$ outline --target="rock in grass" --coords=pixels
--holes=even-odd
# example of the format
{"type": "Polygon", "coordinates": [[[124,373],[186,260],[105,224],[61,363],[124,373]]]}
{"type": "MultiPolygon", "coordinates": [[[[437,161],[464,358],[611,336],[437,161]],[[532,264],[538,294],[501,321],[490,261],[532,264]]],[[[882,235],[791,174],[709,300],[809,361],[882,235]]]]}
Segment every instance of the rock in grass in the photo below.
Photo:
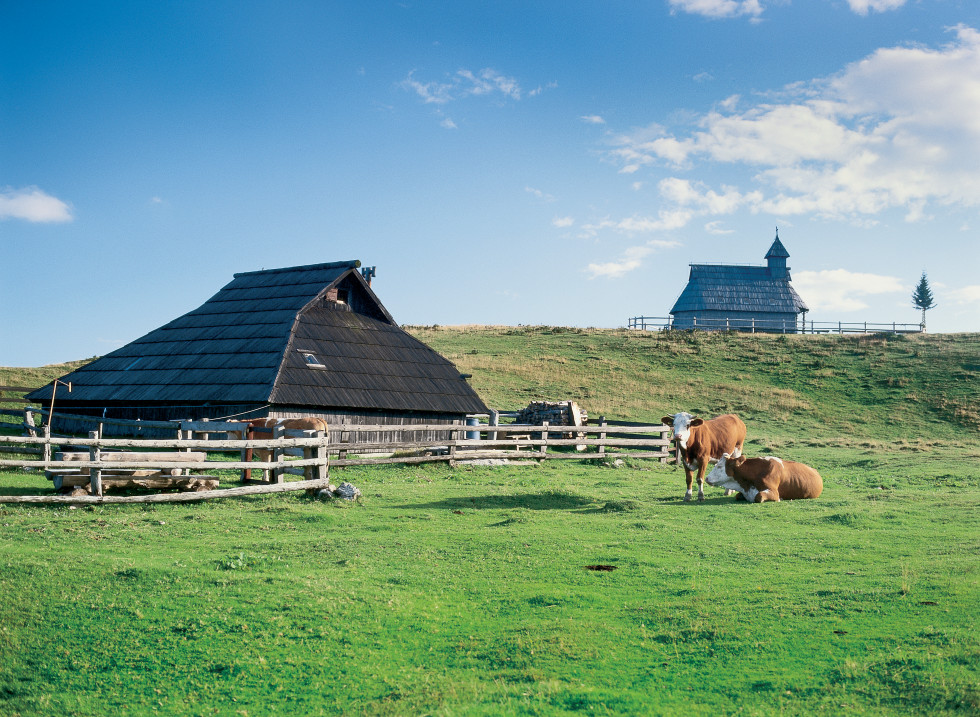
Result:
{"type": "Polygon", "coordinates": [[[353,501],[361,496],[361,491],[356,487],[348,482],[343,482],[334,492],[334,496],[348,500],[353,501]]]}

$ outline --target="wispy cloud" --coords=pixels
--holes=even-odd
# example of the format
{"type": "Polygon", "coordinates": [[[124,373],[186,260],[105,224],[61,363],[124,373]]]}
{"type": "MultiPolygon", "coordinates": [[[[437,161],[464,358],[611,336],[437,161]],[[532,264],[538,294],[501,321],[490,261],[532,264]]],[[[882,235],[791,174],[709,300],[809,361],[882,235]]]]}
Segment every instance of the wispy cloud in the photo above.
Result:
{"type": "Polygon", "coordinates": [[[583,225],[582,239],[593,237],[604,231],[610,231],[620,234],[631,236],[638,234],[665,231],[682,228],[689,222],[693,215],[692,211],[680,209],[682,210],[661,210],[656,217],[637,215],[619,219],[606,218],[583,225]]]}
{"type": "Polygon", "coordinates": [[[580,118],[584,123],[591,124],[601,125],[606,123],[605,119],[598,115],[587,115],[580,118]]]}
{"type": "Polygon", "coordinates": [[[614,138],[611,155],[625,173],[635,173],[647,166],[672,167],[692,173],[704,167],[746,171],[753,186],[748,192],[732,184],[716,190],[694,180],[672,178],[661,185],[662,194],[677,207],[704,213],[724,213],[741,207],[782,216],[807,214],[863,222],[890,208],[904,208],[906,222],[928,219],[930,204],[980,206],[980,32],[962,25],[954,28],[955,40],[942,48],[907,47],[885,48],[843,69],[835,76],[785,88],[778,99],[738,110],[734,101],[699,117],[689,133],[673,132],[658,124],[614,138]]]}
{"type": "Polygon", "coordinates": [[[486,68],[477,72],[461,69],[443,81],[421,81],[415,78],[414,70],[400,83],[403,88],[414,93],[426,104],[444,104],[467,97],[497,95],[519,101],[522,96],[522,90],[516,79],[502,74],[490,68],[486,68]]]}
{"type": "Polygon", "coordinates": [[[793,273],[793,285],[812,310],[819,310],[843,312],[861,310],[868,307],[861,297],[874,295],[908,291],[911,295],[911,289],[895,277],[853,272],[843,269],[817,271],[802,271],[793,273]]]}
{"type": "Polygon", "coordinates": [[[643,265],[643,259],[659,250],[673,248],[681,245],[678,241],[652,240],[643,245],[627,248],[617,260],[601,263],[590,263],[585,270],[590,279],[601,278],[617,278],[637,269],[643,265]]]}
{"type": "Polygon", "coordinates": [[[980,309],[980,285],[970,285],[961,288],[951,290],[946,293],[949,297],[956,305],[965,306],[974,306],[980,309]]]}
{"type": "MultiPolygon", "coordinates": [[[[672,13],[679,11],[714,19],[721,19],[747,17],[754,22],[759,21],[764,11],[765,5],[772,5],[772,1],[764,3],[760,0],[667,0],[672,13]]],[[[865,17],[870,11],[883,12],[900,8],[906,4],[907,0],[846,0],[850,10],[865,17]]],[[[807,3],[814,0],[802,0],[807,3]]]]}
{"type": "Polygon", "coordinates": [[[525,191],[540,200],[548,202],[552,202],[555,201],[555,197],[552,195],[547,193],[542,190],[528,186],[526,186],[525,191]]]}
{"type": "Polygon", "coordinates": [[[860,15],[865,16],[871,11],[882,12],[899,8],[906,4],[906,0],[847,0],[849,6],[851,10],[860,15]]]}
{"type": "Polygon", "coordinates": [[[18,219],[34,223],[48,223],[69,222],[73,220],[71,208],[67,203],[50,195],[36,187],[30,187],[18,189],[7,187],[0,190],[0,220],[9,219],[18,219]]]}
{"type": "Polygon", "coordinates": [[[564,217],[554,217],[552,221],[552,225],[558,228],[567,228],[573,226],[575,222],[574,218],[566,216],[564,217]]]}
{"type": "Polygon", "coordinates": [[[672,12],[681,11],[706,17],[718,19],[747,16],[751,18],[757,18],[764,12],[759,0],[668,0],[672,12]]]}

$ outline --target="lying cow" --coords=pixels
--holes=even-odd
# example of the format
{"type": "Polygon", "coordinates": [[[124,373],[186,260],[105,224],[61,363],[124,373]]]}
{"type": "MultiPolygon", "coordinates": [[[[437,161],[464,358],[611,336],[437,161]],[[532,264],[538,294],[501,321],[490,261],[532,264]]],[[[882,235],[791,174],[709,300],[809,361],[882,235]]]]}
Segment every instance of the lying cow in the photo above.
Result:
{"type": "Polygon", "coordinates": [[[741,455],[735,456],[725,453],[707,477],[707,482],[711,485],[739,491],[747,501],[759,503],[767,501],[773,501],[818,498],[822,491],[823,482],[819,472],[804,464],[775,457],[747,458],[741,455]]]}
{"type": "Polygon", "coordinates": [[[683,500],[688,501],[692,499],[693,472],[697,471],[698,501],[704,501],[703,487],[705,474],[709,463],[715,462],[724,454],[740,455],[746,438],[746,426],[735,414],[728,414],[706,421],[701,418],[695,418],[691,414],[683,412],[661,418],[663,423],[673,428],[673,440],[679,451],[679,457],[685,468],[687,490],[683,500]]]}

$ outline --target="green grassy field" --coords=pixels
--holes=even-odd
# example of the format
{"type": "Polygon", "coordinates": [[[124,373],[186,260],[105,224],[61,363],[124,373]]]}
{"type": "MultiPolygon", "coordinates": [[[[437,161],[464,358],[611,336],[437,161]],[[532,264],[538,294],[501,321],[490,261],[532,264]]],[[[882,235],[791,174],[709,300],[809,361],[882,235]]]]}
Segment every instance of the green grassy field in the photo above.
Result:
{"type": "MultiPolygon", "coordinates": [[[[653,421],[665,413],[738,411],[749,427],[748,455],[773,453],[814,464],[825,477],[825,492],[818,500],[746,506],[709,487],[705,503],[682,503],[683,472],[643,460],[616,466],[580,460],[503,467],[449,466],[350,468],[335,474],[364,491],[361,503],[322,503],[301,494],[178,505],[0,508],[0,714],[393,714],[397,715],[726,714],[980,714],[980,441],[978,437],[980,335],[896,338],[663,335],[548,328],[432,329],[412,331],[456,362],[492,407],[517,408],[534,399],[576,399],[592,416],[653,421]]],[[[0,471],[0,493],[47,488],[35,473],[0,471]]]]}

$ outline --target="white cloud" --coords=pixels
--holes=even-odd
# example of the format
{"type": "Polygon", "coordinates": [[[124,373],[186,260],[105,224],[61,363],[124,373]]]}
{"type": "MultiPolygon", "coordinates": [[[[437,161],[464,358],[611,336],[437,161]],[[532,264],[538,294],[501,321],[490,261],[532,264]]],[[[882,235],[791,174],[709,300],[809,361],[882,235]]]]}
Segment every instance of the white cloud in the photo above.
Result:
{"type": "Polygon", "coordinates": [[[446,129],[457,129],[457,126],[451,118],[447,117],[440,122],[440,126],[446,129]]]}
{"type": "Polygon", "coordinates": [[[20,189],[8,188],[0,189],[0,220],[9,219],[19,219],[30,222],[39,223],[71,222],[73,218],[70,206],[61,200],[48,194],[36,187],[31,187],[20,189]]]}
{"type": "Polygon", "coordinates": [[[580,118],[583,122],[590,124],[596,124],[600,125],[605,124],[605,119],[598,115],[587,115],[580,118]]]}
{"type": "Polygon", "coordinates": [[[661,210],[656,217],[650,217],[636,215],[618,220],[607,218],[584,225],[582,236],[584,238],[596,236],[600,231],[609,230],[629,236],[641,233],[647,233],[661,231],[667,231],[684,227],[692,217],[692,213],[687,210],[682,209],[678,210],[661,210]]]}
{"type": "Polygon", "coordinates": [[[528,186],[526,186],[524,191],[539,199],[543,201],[550,202],[555,201],[555,197],[539,189],[528,186]]]}
{"type": "Polygon", "coordinates": [[[856,13],[863,16],[868,14],[869,10],[873,10],[879,12],[900,8],[905,4],[906,0],[847,0],[850,9],[856,13]]]}
{"type": "Polygon", "coordinates": [[[673,200],[685,206],[701,205],[697,211],[723,213],[719,201],[780,215],[814,214],[821,217],[863,221],[889,208],[904,208],[907,222],[928,220],[930,204],[980,206],[980,32],[962,25],[954,28],[955,40],[942,48],[902,47],[881,49],[842,70],[838,75],[784,88],[777,98],[738,111],[733,100],[698,118],[690,133],[677,133],[655,124],[612,139],[611,155],[625,173],[634,173],[647,166],[658,165],[691,171],[706,163],[750,172],[751,191],[728,187],[714,193],[698,183],[665,187],[673,200]]]}
{"type": "Polygon", "coordinates": [[[955,304],[960,305],[975,306],[980,310],[980,285],[970,285],[965,287],[945,292],[953,300],[955,304]]]}
{"type": "MultiPolygon", "coordinates": [[[[713,19],[733,18],[747,16],[754,22],[758,22],[764,10],[761,0],[667,0],[672,12],[681,11],[713,19]]],[[[847,0],[847,4],[852,11],[865,17],[870,11],[882,12],[899,8],[906,4],[906,0],[847,0]]],[[[807,3],[814,0],[802,0],[807,3]]]]}
{"type": "Polygon", "coordinates": [[[708,234],[717,235],[722,235],[735,233],[733,229],[725,229],[721,221],[712,221],[705,224],[705,230],[708,234]]]}
{"type": "Polygon", "coordinates": [[[642,266],[644,258],[660,249],[672,248],[680,246],[679,242],[660,240],[652,240],[643,245],[626,248],[619,260],[602,263],[590,263],[585,270],[590,279],[599,278],[616,278],[624,275],[642,266]]]}
{"type": "Polygon", "coordinates": [[[794,272],[792,282],[798,292],[811,310],[819,310],[845,312],[865,309],[869,307],[860,297],[871,295],[910,291],[898,278],[867,273],[857,273],[842,269],[794,272]]]}
{"type": "Polygon", "coordinates": [[[744,16],[746,15],[756,19],[762,14],[763,8],[758,0],[668,0],[672,11],[680,10],[689,13],[717,19],[744,16]]]}
{"type": "Polygon", "coordinates": [[[522,95],[520,86],[515,78],[508,77],[490,68],[486,68],[475,73],[466,69],[461,69],[442,82],[437,81],[423,82],[414,78],[414,69],[401,83],[402,88],[415,93],[427,104],[444,104],[466,97],[498,94],[519,101],[522,95]]]}
{"type": "Polygon", "coordinates": [[[566,217],[554,217],[552,221],[553,226],[560,228],[566,228],[570,227],[574,225],[575,221],[572,217],[566,217]]]}

